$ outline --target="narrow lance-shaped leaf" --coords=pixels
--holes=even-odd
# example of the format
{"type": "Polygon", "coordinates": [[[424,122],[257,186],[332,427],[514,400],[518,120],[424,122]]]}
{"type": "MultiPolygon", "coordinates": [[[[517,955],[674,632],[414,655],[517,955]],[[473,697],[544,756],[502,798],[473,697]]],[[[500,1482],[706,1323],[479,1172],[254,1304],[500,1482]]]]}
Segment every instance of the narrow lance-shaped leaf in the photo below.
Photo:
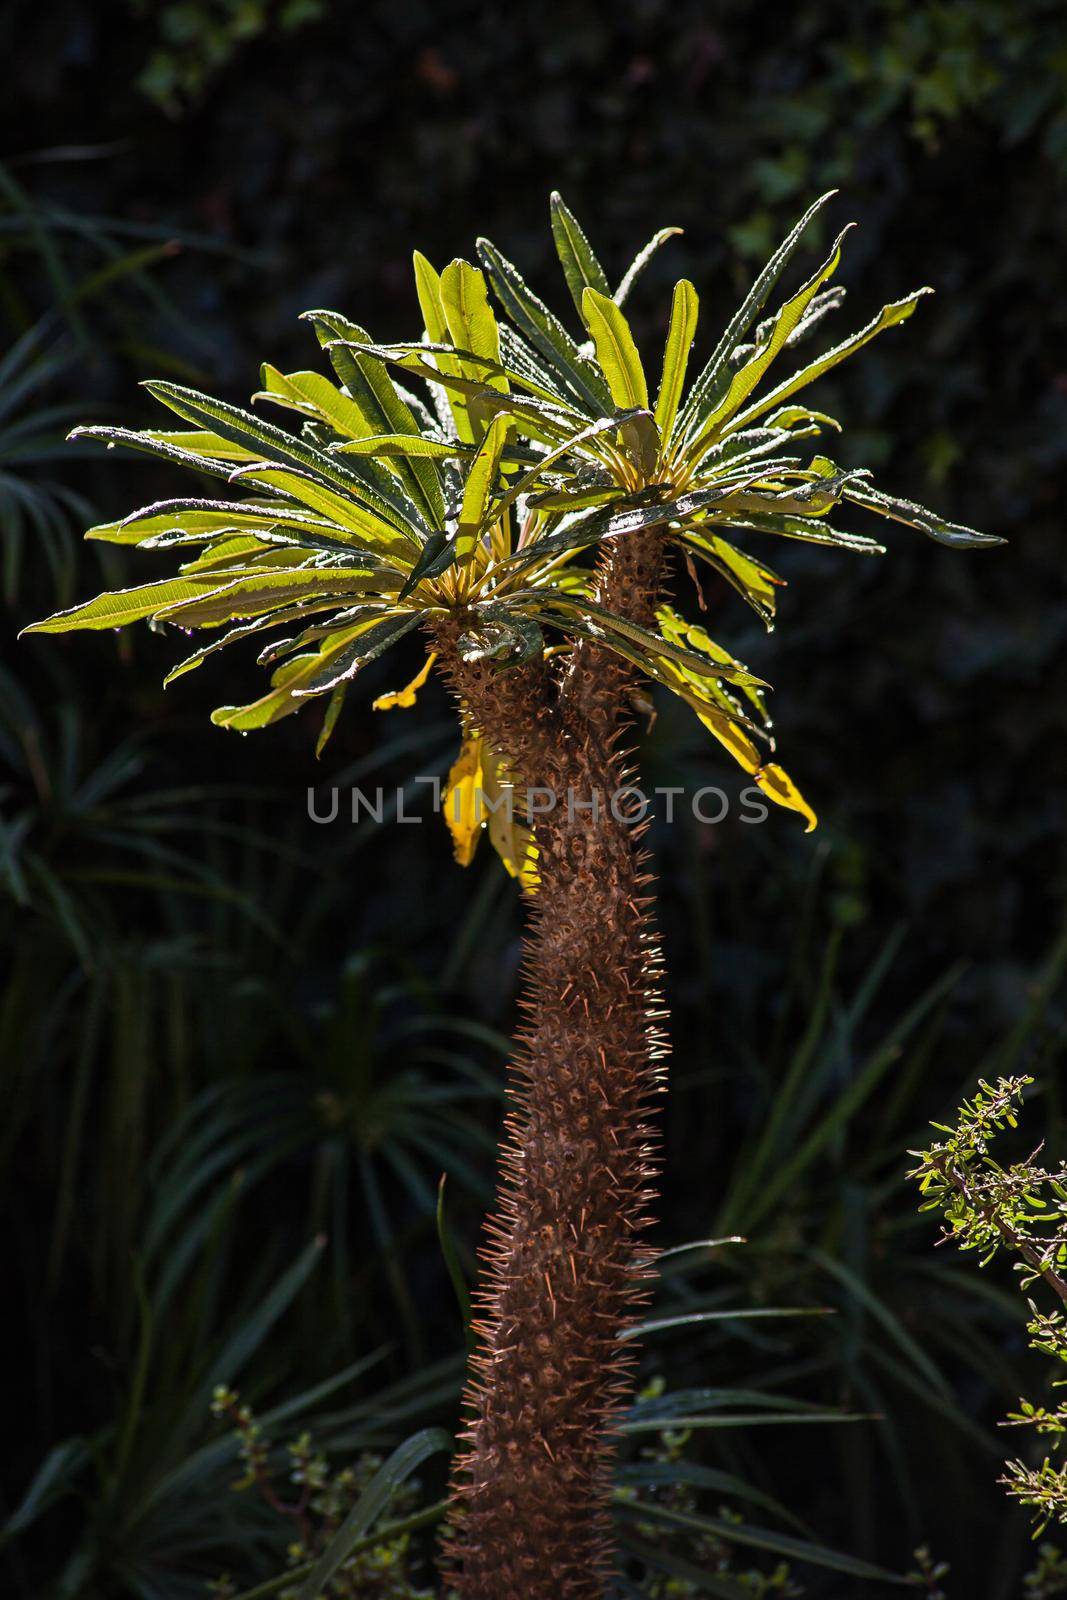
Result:
{"type": "Polygon", "coordinates": [[[318,1600],[327,1590],[332,1580],[348,1559],[356,1542],[372,1528],[404,1482],[431,1454],[452,1449],[453,1440],[440,1428],[427,1428],[412,1436],[394,1451],[376,1473],[327,1545],[300,1587],[296,1600],[318,1600]]]}
{"type": "Polygon", "coordinates": [[[234,576],[232,568],[224,574],[227,580],[222,587],[160,608],[156,615],[161,620],[170,620],[182,626],[193,627],[217,626],[272,610],[302,598],[311,600],[326,596],[349,597],[366,593],[376,587],[375,579],[363,572],[323,569],[283,570],[260,570],[234,576]]]}
{"type": "Polygon", "coordinates": [[[843,241],[848,231],[847,227],[838,235],[830,255],[818,270],[776,314],[771,331],[764,345],[734,374],[723,397],[705,418],[696,439],[690,448],[692,457],[698,459],[705,441],[713,439],[718,429],[734,414],[757,385],[775,359],[798,324],[821,285],[834,273],[840,261],[843,241]]]}
{"type": "MultiPolygon", "coordinates": [[[[471,381],[470,372],[465,373],[456,356],[443,353],[450,342],[449,328],[444,305],[441,276],[421,252],[415,251],[413,259],[417,296],[428,341],[438,349],[428,364],[431,377],[435,366],[442,376],[471,381]]],[[[445,392],[456,432],[461,442],[470,445],[475,442],[475,429],[468,412],[468,401],[462,385],[448,385],[445,392]]],[[[473,376],[484,382],[482,373],[473,376]]]]}
{"type": "Polygon", "coordinates": [[[669,441],[674,425],[684,385],[688,362],[698,320],[699,302],[695,288],[689,280],[682,279],[674,287],[669,327],[664,353],[662,373],[654,414],[661,438],[665,444],[669,441]]]}
{"type": "Polygon", "coordinates": [[[769,631],[772,627],[776,606],[776,590],[786,582],[761,563],[753,559],[706,528],[686,528],[675,540],[684,553],[693,555],[706,562],[729,582],[753,608],[764,622],[769,631]]]}
{"type": "Polygon", "coordinates": [[[355,676],[357,672],[377,658],[419,623],[418,613],[400,613],[379,621],[361,637],[356,638],[337,653],[294,692],[301,696],[319,694],[355,676]]]}
{"type": "Polygon", "coordinates": [[[347,682],[336,687],[329,700],[320,732],[316,741],[315,750],[316,759],[320,758],[334,731],[342,709],[348,688],[347,682]]]}
{"type": "Polygon", "coordinates": [[[394,478],[390,478],[373,463],[359,459],[347,460],[327,453],[249,413],[208,396],[167,382],[149,381],[142,386],[179,415],[244,445],[270,462],[300,470],[333,491],[357,497],[407,535],[412,525],[420,526],[422,521],[418,510],[394,478]]]}
{"type": "Polygon", "coordinates": [[[390,457],[425,458],[435,460],[453,460],[469,453],[469,447],[457,441],[447,441],[419,435],[410,435],[402,433],[373,434],[335,446],[334,453],[390,457]]]}
{"type": "MultiPolygon", "coordinates": [[[[398,345],[370,347],[374,354],[440,387],[451,395],[453,391],[463,397],[464,404],[475,407],[480,419],[506,412],[524,419],[524,432],[532,438],[555,441],[586,421],[587,415],[568,402],[558,402],[494,390],[483,380],[446,370],[448,365],[455,367],[460,360],[481,370],[490,371],[493,364],[447,345],[398,345]],[[428,365],[427,354],[442,364],[437,368],[428,365]]],[[[468,443],[460,446],[458,454],[468,453],[471,447],[468,443]]],[[[610,396],[603,410],[610,411],[610,396]]]]}
{"type": "Polygon", "coordinates": [[[683,233],[683,228],[674,226],[659,229],[642,249],[631,264],[615,292],[613,298],[616,304],[621,308],[627,299],[639,277],[657,252],[668,239],[683,233]]]}
{"type": "Polygon", "coordinates": [[[709,526],[718,525],[724,528],[761,532],[846,549],[865,554],[885,554],[885,546],[863,535],[854,534],[829,526],[825,520],[776,513],[727,509],[720,515],[713,512],[707,520],[709,526]]]}
{"type": "Polygon", "coordinates": [[[605,296],[610,296],[610,287],[606,276],[582,228],[557,190],[550,197],[551,228],[556,248],[569,290],[579,315],[584,319],[583,294],[585,288],[591,287],[605,296]]]}
{"type": "Polygon", "coordinates": [[[886,306],[862,329],[779,385],[738,416],[732,425],[739,428],[746,426],[808,385],[849,357],[887,329],[901,324],[912,315],[920,299],[934,291],[924,286],[899,301],[886,306]]]}
{"type": "Polygon", "coordinates": [[[164,687],[168,687],[173,681],[200,666],[204,660],[235,643],[263,632],[271,628],[287,625],[292,622],[300,622],[313,614],[336,610],[336,602],[333,596],[313,603],[304,603],[244,622],[210,643],[199,648],[170,671],[164,679],[164,687]]]}
{"type": "Polygon", "coordinates": [[[456,561],[456,536],[450,536],[443,530],[437,530],[427,539],[421,554],[406,578],[397,596],[398,600],[405,600],[422,580],[438,576],[456,561]]]}
{"type": "Polygon", "coordinates": [[[264,399],[288,406],[307,416],[324,418],[342,437],[359,438],[366,430],[366,420],[361,409],[350,396],[346,395],[323,374],[310,370],[284,374],[268,363],[264,363],[260,373],[262,389],[253,396],[253,401],[264,399]]]}
{"type": "Polygon", "coordinates": [[[465,483],[456,539],[456,561],[461,562],[468,560],[475,550],[485,517],[491,502],[502,450],[510,423],[510,417],[497,417],[491,424],[469,469],[465,483]]]}
{"type": "Polygon", "coordinates": [[[688,434],[700,424],[701,416],[735,346],[741,342],[763,309],[771,292],[798,247],[804,232],[815,217],[837,192],[833,190],[822,196],[808,209],[759,274],[747,296],[727,327],[708,362],[694,384],[682,414],[682,430],[688,434]]]}
{"type": "Polygon", "coordinates": [[[272,676],[272,687],[266,694],[244,706],[221,706],[211,713],[211,720],[215,725],[244,733],[264,728],[300,710],[305,701],[295,698],[294,691],[316,672],[322,670],[324,658],[344,647],[343,635],[321,651],[299,655],[283,663],[272,676]]]}
{"type": "MultiPolygon", "coordinates": [[[[459,257],[445,268],[440,278],[441,302],[451,341],[459,351],[467,351],[492,363],[500,363],[500,343],[497,322],[489,303],[484,273],[459,257]]],[[[500,374],[475,371],[472,375],[501,392],[508,392],[507,378],[500,374]]],[[[464,367],[460,358],[460,371],[464,367]]]]}
{"type": "MultiPolygon", "coordinates": [[[[173,532],[206,542],[226,533],[269,528],[278,520],[269,508],[244,506],[239,502],[176,499],[153,503],[122,519],[88,528],[85,538],[120,544],[135,545],[152,540],[160,535],[173,532]]],[[[308,526],[327,526],[308,517],[308,526]]],[[[283,502],[278,502],[279,513],[284,510],[283,502]]]]}
{"type": "Polygon", "coordinates": [[[311,475],[295,468],[263,463],[240,468],[231,475],[231,481],[263,485],[280,491],[320,514],[338,530],[350,532],[358,544],[378,556],[392,560],[412,560],[419,546],[412,532],[378,516],[358,501],[328,488],[311,475]]]}
{"type": "MultiPolygon", "coordinates": [[[[359,433],[400,433],[416,437],[420,436],[420,425],[411,408],[400,394],[381,362],[360,347],[372,341],[365,330],[336,313],[315,311],[306,313],[338,376],[345,385],[365,424],[359,433]]],[[[420,505],[432,526],[443,518],[442,494],[435,469],[427,462],[410,462],[395,469],[416,504],[420,505]]]]}
{"type": "Polygon", "coordinates": [[[592,288],[586,288],[582,298],[583,314],[593,339],[599,364],[606,380],[612,399],[617,407],[648,409],[649,397],[642,362],[625,315],[609,297],[592,288]]]}
{"type": "Polygon", "coordinates": [[[229,480],[235,462],[254,460],[253,452],[234,448],[224,454],[210,449],[211,434],[197,432],[171,435],[150,430],[133,430],[102,425],[77,427],[69,435],[70,440],[85,439],[103,442],[109,449],[118,444],[225,481],[229,480]],[[187,443],[175,444],[174,438],[180,438],[187,443]]]}
{"type": "Polygon", "coordinates": [[[711,664],[700,656],[588,599],[556,595],[550,592],[539,598],[546,607],[578,615],[611,633],[617,635],[651,657],[663,657],[684,666],[698,677],[715,677],[730,682],[766,687],[762,681],[723,652],[724,659],[711,664]]]}
{"type": "Polygon", "coordinates": [[[599,415],[610,409],[611,399],[609,391],[598,373],[581,354],[576,344],[557,319],[528,287],[515,267],[487,240],[478,240],[478,252],[488,273],[495,292],[508,316],[561,375],[566,385],[588,412],[599,415]]]}
{"type": "Polygon", "coordinates": [[[221,587],[219,577],[197,579],[188,578],[167,579],[121,591],[106,592],[86,603],[56,613],[23,629],[22,633],[60,633],[82,629],[93,630],[116,629],[135,621],[147,619],[168,606],[209,594],[221,587]]]}
{"type": "Polygon", "coordinates": [[[966,526],[951,523],[913,502],[887,495],[866,484],[854,480],[845,485],[843,497],[882,516],[914,527],[939,543],[960,548],[999,545],[1006,542],[1002,537],[983,533],[966,526]]]}

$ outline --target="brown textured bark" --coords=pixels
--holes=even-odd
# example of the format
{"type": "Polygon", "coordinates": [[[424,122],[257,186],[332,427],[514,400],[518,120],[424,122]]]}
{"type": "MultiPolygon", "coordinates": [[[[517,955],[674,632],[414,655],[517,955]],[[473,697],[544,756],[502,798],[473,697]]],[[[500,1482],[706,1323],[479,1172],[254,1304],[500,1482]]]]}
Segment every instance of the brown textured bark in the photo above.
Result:
{"type": "MultiPolygon", "coordinates": [[[[456,620],[437,631],[444,666],[467,714],[525,785],[550,789],[558,804],[537,826],[541,888],[533,900],[524,953],[523,1020],[513,1065],[495,1211],[487,1225],[483,1275],[476,1294],[478,1344],[466,1393],[468,1422],[452,1482],[456,1510],[445,1546],[446,1587],[468,1600],[601,1600],[610,1566],[611,1422],[629,1391],[634,1348],[617,1337],[647,1299],[651,1252],[642,1241],[649,1222],[655,1161],[649,1104],[662,1085],[658,952],[651,924],[650,878],[637,827],[613,815],[612,800],[629,775],[618,746],[624,730],[626,671],[597,646],[584,649],[561,686],[542,663],[509,671],[459,662],[453,647],[461,625],[456,620]],[[599,814],[568,805],[569,795],[586,807],[595,798],[599,814]]],[[[602,602],[633,616],[659,575],[655,551],[630,548],[620,573],[607,563],[601,577],[602,602]]]]}
{"type": "MultiPolygon", "coordinates": [[[[665,556],[659,529],[616,541],[602,554],[594,596],[598,604],[613,613],[651,629],[655,624],[655,603],[664,578],[665,556]]],[[[628,692],[634,682],[634,670],[622,657],[585,639],[576,646],[563,684],[563,695],[586,720],[602,741],[610,738],[629,716],[628,692]]]]}

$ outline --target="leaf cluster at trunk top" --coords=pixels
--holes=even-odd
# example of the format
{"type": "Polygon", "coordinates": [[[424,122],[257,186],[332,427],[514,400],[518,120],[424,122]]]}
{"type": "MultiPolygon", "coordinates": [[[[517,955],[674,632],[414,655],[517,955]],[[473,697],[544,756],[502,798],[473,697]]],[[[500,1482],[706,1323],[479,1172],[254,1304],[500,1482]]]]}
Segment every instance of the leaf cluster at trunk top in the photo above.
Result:
{"type": "MultiPolygon", "coordinates": [[[[699,316],[698,291],[684,278],[675,287],[655,395],[623,307],[650,256],[676,229],[660,230],[614,289],[570,209],[552,195],[552,233],[581,328],[573,335],[491,242],[478,241],[480,268],[458,259],[439,273],[416,253],[415,280],[423,332],[409,343],[376,344],[366,330],[333,311],[305,313],[334,372],[281,372],[267,364],[254,400],[289,412],[291,428],[170,382],[145,384],[181,425],[175,432],[87,426],[76,435],[129,446],[221,482],[224,489],[155,503],[90,531],[87,537],[181,552],[177,576],[109,593],[32,625],[30,631],[115,628],[144,618],[212,636],[170,672],[168,683],[232,643],[255,638],[272,679],[261,699],[214,711],[215,723],[243,732],[269,725],[318,697],[329,696],[318,747],[330,736],[353,677],[417,626],[461,614],[460,651],[512,671],[551,651],[556,673],[579,641],[594,640],[682,699],[772,799],[815,820],[795,786],[759,747],[772,747],[761,682],[700,627],[663,604],[651,628],[618,616],[595,600],[595,553],[651,529],[680,552],[693,579],[702,562],[734,588],[770,628],[781,581],[758,551],[767,534],[875,554],[882,545],[836,525],[835,514],[851,505],[912,526],[950,546],[1001,542],[875,489],[866,470],[844,470],[805,443],[841,425],[796,399],[810,384],[915,310],[924,288],[892,304],[827,352],[777,378],[784,359],[844,298],[830,282],[842,258],[843,232],[819,267],[769,316],[764,313],[807,228],[832,197],[817,200],[776,251],[694,378],[690,372],[699,316]]],[[[413,683],[377,704],[409,705],[426,673],[413,683]]]]}

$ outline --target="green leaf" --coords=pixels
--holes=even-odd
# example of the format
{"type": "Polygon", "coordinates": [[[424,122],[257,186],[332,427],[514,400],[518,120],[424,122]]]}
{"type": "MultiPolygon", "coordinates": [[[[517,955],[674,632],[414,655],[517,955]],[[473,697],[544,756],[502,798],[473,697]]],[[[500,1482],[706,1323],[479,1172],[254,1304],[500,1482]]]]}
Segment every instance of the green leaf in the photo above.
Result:
{"type": "Polygon", "coordinates": [[[316,759],[320,758],[332,735],[341,712],[348,689],[348,683],[342,683],[334,689],[327,706],[322,727],[316,741],[315,750],[316,759]]]}
{"type": "Polygon", "coordinates": [[[707,511],[721,501],[727,500],[737,492],[736,485],[724,482],[704,489],[690,491],[670,501],[644,506],[637,506],[612,514],[606,521],[602,531],[604,537],[614,537],[636,533],[648,528],[673,522],[685,522],[688,518],[707,511]]]}
{"type": "Polygon", "coordinates": [[[347,532],[354,536],[360,547],[387,559],[411,559],[420,546],[415,533],[377,514],[354,497],[348,497],[320,483],[316,477],[299,469],[263,463],[237,469],[231,481],[242,483],[247,480],[279,491],[322,515],[331,526],[340,532],[347,532]]]}
{"type": "Polygon", "coordinates": [[[58,1499],[72,1490],[75,1480],[91,1459],[90,1447],[82,1437],[72,1437],[51,1449],[40,1466],[21,1501],[0,1530],[0,1545],[21,1533],[58,1499]]]}
{"type": "MultiPolygon", "coordinates": [[[[460,350],[497,365],[500,358],[500,341],[496,319],[489,304],[484,272],[458,257],[444,269],[440,281],[441,302],[451,342],[460,350]]],[[[497,373],[486,376],[476,369],[471,376],[502,392],[507,392],[508,385],[505,377],[497,373]]],[[[461,357],[459,370],[464,371],[461,357]]]]}
{"type": "Polygon", "coordinates": [[[661,247],[669,238],[682,234],[684,230],[680,227],[672,226],[659,229],[634,259],[613,295],[616,304],[621,308],[632,290],[638,278],[661,247]]]}
{"type": "Polygon", "coordinates": [[[658,1522],[667,1527],[772,1553],[865,1580],[903,1585],[907,1580],[892,1571],[790,1535],[752,1527],[738,1522],[677,1511],[654,1502],[634,1501],[616,1497],[615,1508],[619,1514],[640,1521],[658,1522]]]}
{"type": "Polygon", "coordinates": [[[280,500],[273,505],[191,499],[174,499],[153,503],[115,522],[90,528],[85,537],[153,549],[204,544],[212,547],[204,553],[203,561],[219,552],[223,544],[251,551],[272,544],[288,544],[314,550],[332,550],[352,558],[371,560],[354,541],[351,531],[280,500]]]}
{"type": "Polygon", "coordinates": [[[729,682],[766,687],[762,681],[728,657],[713,662],[628,619],[617,615],[592,600],[549,593],[543,597],[545,605],[552,609],[559,609],[592,622],[609,634],[617,636],[649,657],[665,658],[687,668],[697,679],[714,678],[729,682]]]}
{"type": "Polygon", "coordinates": [[[839,235],[829,256],[818,270],[791,299],[786,302],[774,317],[767,339],[733,376],[722,398],[716,402],[713,395],[711,410],[703,415],[699,431],[690,448],[691,457],[698,460],[705,442],[710,442],[723,423],[733,416],[773,362],[800,321],[819,288],[835,271],[840,261],[843,241],[848,231],[847,227],[839,235]]]}
{"type": "Polygon", "coordinates": [[[581,354],[574,341],[550,311],[530,290],[515,267],[487,240],[481,239],[478,243],[479,256],[485,266],[496,294],[507,315],[560,375],[562,381],[586,412],[601,415],[611,409],[611,396],[599,374],[581,354]]]}
{"type": "Polygon", "coordinates": [[[456,559],[460,562],[468,560],[474,551],[492,500],[503,446],[510,423],[510,417],[500,416],[491,423],[471,464],[465,481],[456,537],[456,559]]]}
{"type": "Polygon", "coordinates": [[[720,516],[712,515],[708,524],[718,524],[725,528],[769,533],[868,554],[885,554],[885,546],[865,536],[848,533],[829,526],[824,519],[817,517],[808,518],[783,514],[734,511],[727,509],[720,516]]]}
{"type": "Polygon", "coordinates": [[[669,1317],[645,1320],[623,1331],[619,1336],[622,1340],[637,1338],[643,1339],[658,1332],[668,1332],[680,1327],[687,1328],[723,1322],[739,1322],[768,1319],[820,1317],[834,1314],[832,1309],[824,1307],[741,1307],[684,1313],[669,1317]]]}
{"type": "Polygon", "coordinates": [[[364,413],[351,397],[345,394],[325,376],[315,371],[301,371],[286,375],[266,362],[261,369],[262,390],[253,396],[253,400],[264,399],[287,405],[304,415],[324,419],[340,436],[356,439],[365,434],[367,425],[364,413]]]}
{"type": "Polygon", "coordinates": [[[610,297],[588,287],[582,297],[583,316],[593,338],[598,361],[615,404],[620,409],[635,408],[647,410],[649,405],[648,389],[641,360],[626,317],[610,297]]]}
{"type": "Polygon", "coordinates": [[[398,600],[405,600],[422,579],[441,575],[456,559],[456,536],[451,537],[442,530],[438,530],[428,539],[418,560],[412,568],[398,594],[398,600]]]}
{"type": "Polygon", "coordinates": [[[819,198],[808,210],[772,256],[755,281],[749,293],[727,327],[708,362],[694,384],[681,417],[682,432],[689,434],[700,421],[700,417],[720,379],[733,350],[741,342],[764,307],[769,296],[795,252],[808,225],[838,191],[832,190],[819,198]]]}
{"type": "Polygon", "coordinates": [[[220,1383],[232,1384],[259,1347],[279,1318],[291,1304],[317,1264],[326,1245],[326,1238],[319,1234],[305,1249],[286,1271],[277,1279],[252,1312],[225,1342],[202,1380],[202,1388],[208,1394],[220,1383]]]}
{"type": "Polygon", "coordinates": [[[320,670],[314,673],[293,692],[299,696],[316,695],[354,677],[357,672],[377,658],[418,624],[420,619],[418,614],[409,612],[386,617],[365,630],[361,629],[359,635],[337,652],[333,652],[320,670]]]}
{"type": "Polygon", "coordinates": [[[447,1175],[442,1173],[438,1185],[436,1215],[438,1237],[442,1253],[460,1312],[468,1355],[478,1347],[471,1325],[472,1311],[470,1295],[452,1233],[445,1211],[445,1190],[447,1175]]]}
{"type": "Polygon", "coordinates": [[[887,329],[903,323],[912,315],[920,299],[934,291],[924,286],[901,300],[883,307],[876,317],[862,329],[782,383],[734,420],[737,427],[746,426],[769,410],[780,404],[849,357],[887,329]]]}
{"type": "Polygon", "coordinates": [[[210,454],[204,449],[196,450],[186,445],[172,443],[174,436],[188,440],[209,439],[209,434],[186,434],[171,436],[147,430],[136,431],[123,428],[104,426],[83,426],[71,431],[70,439],[103,440],[109,449],[119,444],[226,481],[230,479],[235,461],[247,461],[253,458],[252,453],[244,450],[226,456],[210,454]]]}
{"type": "Polygon", "coordinates": [[[297,1600],[320,1600],[330,1582],[347,1560],[355,1544],[373,1527],[399,1489],[426,1459],[437,1453],[452,1450],[452,1438],[441,1428],[426,1428],[415,1434],[393,1452],[374,1476],[314,1565],[299,1590],[297,1600]]]}
{"type": "Polygon", "coordinates": [[[550,196],[551,229],[556,248],[568,287],[579,315],[584,321],[583,294],[585,288],[591,287],[605,296],[610,296],[610,287],[606,276],[575,216],[557,191],[550,196]]]}
{"type": "Polygon", "coordinates": [[[249,459],[251,453],[242,446],[203,429],[189,430],[141,430],[145,437],[176,449],[196,453],[213,460],[239,462],[249,459]]]}
{"type": "Polygon", "coordinates": [[[160,609],[195,598],[200,598],[219,589],[220,579],[198,579],[184,578],[163,580],[121,591],[105,592],[91,601],[54,614],[23,629],[22,633],[60,633],[80,629],[98,630],[119,628],[133,622],[155,616],[160,609]]]}
{"type": "Polygon", "coordinates": [[[458,441],[449,441],[418,435],[389,433],[371,435],[336,446],[333,453],[394,457],[422,457],[438,460],[455,459],[469,453],[469,448],[458,441]]]}
{"type": "Polygon", "coordinates": [[[373,578],[364,573],[334,569],[313,568],[295,571],[284,569],[237,577],[195,597],[164,606],[154,614],[161,620],[193,628],[217,626],[270,611],[298,600],[331,597],[350,599],[377,586],[373,578]]]}
{"type": "MultiPolygon", "coordinates": [[[[410,369],[432,377],[435,366],[442,378],[462,380],[459,384],[445,386],[447,399],[459,439],[469,445],[476,442],[477,432],[469,413],[467,396],[462,383],[472,381],[469,370],[465,373],[455,355],[443,353],[450,343],[449,325],[444,304],[442,278],[426,257],[416,250],[413,257],[417,295],[429,344],[436,347],[431,363],[423,362],[410,369]]],[[[473,377],[484,383],[482,375],[476,372],[473,377]]]]}
{"type": "Polygon", "coordinates": [[[654,415],[662,440],[668,441],[673,429],[683,389],[688,362],[698,320],[699,302],[695,288],[689,280],[682,279],[675,285],[661,378],[654,415]]]}
{"type": "Polygon", "coordinates": [[[428,531],[422,524],[418,510],[397,482],[372,462],[357,458],[343,458],[320,450],[249,413],[192,390],[166,382],[148,381],[142,386],[178,414],[235,441],[270,462],[297,469],[330,490],[357,498],[408,537],[413,526],[424,534],[428,531]]]}
{"type": "Polygon", "coordinates": [[[414,251],[413,259],[417,296],[427,336],[432,343],[445,344],[448,338],[448,329],[442,299],[440,276],[426,257],[420,251],[414,251]]]}
{"type": "Polygon", "coordinates": [[[215,725],[242,733],[262,729],[300,710],[304,702],[294,698],[293,688],[300,682],[305,680],[321,665],[322,657],[321,652],[311,652],[293,658],[284,664],[284,674],[280,671],[272,688],[258,699],[243,706],[222,706],[211,712],[211,720],[215,725]]]}
{"type": "Polygon", "coordinates": [[[843,490],[843,497],[886,518],[912,526],[938,542],[951,547],[960,548],[1001,545],[1007,542],[1003,537],[983,533],[965,526],[948,522],[923,507],[903,499],[892,497],[872,488],[869,484],[852,481],[843,490]]]}
{"type": "MultiPolygon", "coordinates": [[[[743,512],[751,510],[775,514],[795,514],[804,517],[823,517],[838,504],[848,483],[866,479],[870,474],[864,469],[841,470],[824,456],[814,456],[808,468],[799,469],[791,467],[781,472],[781,478],[801,481],[787,482],[780,488],[754,484],[737,493],[734,504],[743,512]]],[[[768,477],[775,463],[768,463],[768,477]]]]}
{"type": "Polygon", "coordinates": [[[165,688],[178,678],[199,667],[207,657],[247,637],[256,635],[270,628],[287,625],[292,622],[300,622],[309,616],[329,610],[335,610],[336,603],[332,596],[316,603],[285,608],[243,623],[229,631],[220,638],[199,648],[168,673],[164,680],[165,688]]]}
{"type": "Polygon", "coordinates": [[[643,410],[633,410],[626,419],[619,418],[620,440],[627,454],[634,463],[643,482],[648,484],[657,480],[661,454],[661,440],[659,430],[651,412],[643,410]]]}
{"type": "MultiPolygon", "coordinates": [[[[475,378],[455,370],[462,361],[467,369],[492,375],[497,364],[447,345],[424,344],[416,345],[368,346],[374,355],[446,390],[451,406],[453,393],[463,396],[463,405],[478,417],[479,429],[487,418],[505,412],[522,416],[527,424],[525,431],[532,437],[555,439],[586,420],[586,414],[577,410],[568,402],[541,398],[550,391],[540,389],[537,396],[517,395],[490,388],[485,378],[475,378]],[[427,355],[439,362],[437,368],[427,364],[427,355]]],[[[455,454],[465,454],[471,448],[469,443],[461,443],[455,454]]],[[[508,378],[510,374],[501,367],[497,375],[508,378]]]]}
{"type": "MultiPolygon", "coordinates": [[[[391,380],[383,364],[359,348],[371,342],[365,330],[336,313],[317,311],[306,313],[338,376],[345,385],[363,419],[362,434],[398,433],[418,437],[421,431],[418,420],[391,380]]],[[[435,469],[428,462],[412,463],[397,468],[397,475],[433,526],[443,520],[443,504],[440,486],[435,469]]]]}
{"type": "Polygon", "coordinates": [[[777,590],[786,582],[770,569],[739,550],[731,544],[706,530],[688,529],[677,536],[677,543],[685,551],[691,552],[706,562],[733,586],[759,615],[769,630],[773,623],[776,608],[777,590]]]}
{"type": "MultiPolygon", "coordinates": [[[[775,1499],[733,1474],[683,1459],[664,1461],[640,1461],[622,1464],[615,1472],[615,1481],[622,1486],[640,1486],[650,1488],[667,1488],[675,1484],[711,1490],[720,1496],[724,1494],[738,1499],[746,1500],[803,1531],[803,1524],[775,1499]]],[[[735,1590],[730,1589],[732,1600],[739,1600],[735,1590]]]]}

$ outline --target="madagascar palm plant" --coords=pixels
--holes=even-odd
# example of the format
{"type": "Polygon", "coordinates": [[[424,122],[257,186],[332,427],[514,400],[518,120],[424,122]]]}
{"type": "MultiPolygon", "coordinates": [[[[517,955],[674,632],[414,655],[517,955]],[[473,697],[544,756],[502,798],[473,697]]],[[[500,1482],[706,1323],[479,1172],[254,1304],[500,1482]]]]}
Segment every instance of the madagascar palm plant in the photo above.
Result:
{"type": "Polygon", "coordinates": [[[647,1298],[655,1157],[652,1108],[663,1087],[664,1015],[649,870],[626,736],[642,679],[680,696],[769,798],[816,823],[810,807],[773,755],[762,682],[666,598],[678,557],[696,583],[701,563],[732,584],[770,627],[781,579],[735,537],[776,535],[873,554],[883,546],[832,521],[842,505],[903,521],[952,546],[998,542],[873,488],[868,472],[842,469],[803,443],[840,425],[794,398],[823,373],[911,314],[923,290],[885,308],[858,333],[776,382],[770,369],[843,298],[829,283],[842,257],[843,234],[822,264],[770,317],[763,310],[826,197],[811,208],[769,262],[693,382],[686,384],[699,307],[692,283],[676,285],[655,401],[622,304],[666,229],[641,253],[615,292],[571,212],[553,196],[552,232],[582,327],[573,337],[492,244],[478,245],[484,271],[458,259],[440,272],[415,255],[422,336],[386,346],[335,312],[307,313],[335,373],[264,371],[257,399],[293,413],[296,429],[167,382],[145,386],[180,420],[180,431],[87,428],[80,433],[148,452],[225,484],[229,493],[156,502],[89,536],[183,555],[177,576],[110,593],[34,625],[38,632],[112,628],[143,619],[212,636],[170,672],[172,680],[236,641],[257,639],[272,682],[259,700],[215,711],[216,723],[246,733],[324,700],[317,748],[329,737],[355,675],[404,637],[421,629],[429,659],[412,684],[379,703],[408,703],[434,665],[453,692],[464,739],[445,803],[460,859],[468,859],[483,825],[529,900],[522,1006],[495,1210],[487,1229],[463,1441],[457,1457],[442,1571],[446,1587],[471,1600],[602,1596],[611,1561],[607,1507],[613,1418],[628,1389],[634,1342],[619,1340],[647,1298]],[[389,374],[425,385],[417,395],[389,374]]]}

